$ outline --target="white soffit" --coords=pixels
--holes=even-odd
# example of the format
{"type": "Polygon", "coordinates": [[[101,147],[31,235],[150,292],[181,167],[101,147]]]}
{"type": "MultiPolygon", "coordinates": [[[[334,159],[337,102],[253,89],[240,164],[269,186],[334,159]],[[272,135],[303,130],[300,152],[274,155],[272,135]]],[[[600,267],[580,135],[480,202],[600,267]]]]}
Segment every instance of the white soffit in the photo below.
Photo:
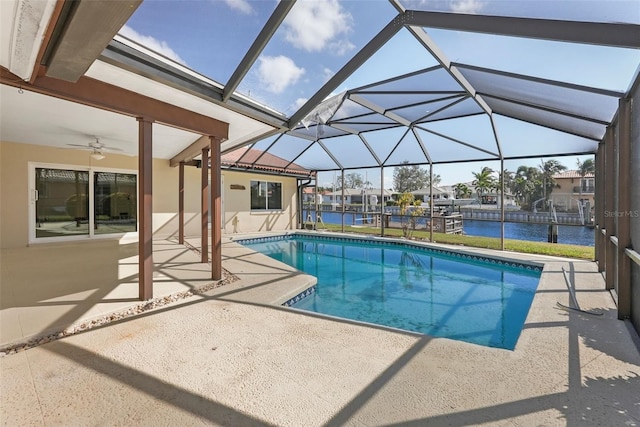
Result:
{"type": "Polygon", "coordinates": [[[36,60],[42,41],[44,33],[51,18],[56,1],[30,0],[0,0],[0,38],[1,42],[0,51],[1,65],[8,69],[14,74],[25,80],[29,80],[33,72],[36,60]]]}
{"type": "MultiPolygon", "coordinates": [[[[21,94],[18,88],[0,85],[0,105],[2,112],[0,116],[0,140],[7,142],[23,143],[61,148],[72,149],[68,144],[85,145],[97,138],[108,147],[115,149],[115,153],[136,156],[138,147],[138,124],[135,118],[24,90],[21,94]]],[[[159,124],[154,124],[153,129],[153,149],[152,154],[154,158],[170,159],[199,138],[199,135],[159,124]]]]}
{"type": "Polygon", "coordinates": [[[89,69],[86,76],[171,104],[224,122],[229,123],[229,136],[226,146],[239,146],[253,138],[274,131],[274,127],[232,111],[222,106],[160,83],[154,81],[98,60],[89,69]]]}

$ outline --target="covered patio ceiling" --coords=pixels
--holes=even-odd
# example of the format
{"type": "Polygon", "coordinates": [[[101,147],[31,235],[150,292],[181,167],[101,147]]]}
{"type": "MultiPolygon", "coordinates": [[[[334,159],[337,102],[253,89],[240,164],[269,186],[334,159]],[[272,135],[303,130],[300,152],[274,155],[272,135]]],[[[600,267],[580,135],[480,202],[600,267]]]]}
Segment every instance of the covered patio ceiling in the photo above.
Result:
{"type": "MultiPolygon", "coordinates": [[[[492,7],[482,12],[457,13],[443,3],[390,0],[390,20],[342,64],[341,68],[318,87],[294,113],[287,115],[239,93],[243,83],[284,22],[305,1],[279,1],[230,77],[222,84],[121,35],[115,36],[86,70],[83,76],[124,88],[229,123],[229,138],[222,145],[223,153],[247,146],[266,154],[249,159],[239,155],[237,164],[244,169],[269,166],[274,157],[310,170],[322,171],[416,164],[432,164],[595,153],[607,127],[615,120],[620,99],[625,97],[637,79],[640,68],[640,5],[637,1],[583,2],[519,2],[520,8],[500,2],[484,2],[492,7]]],[[[36,94],[26,96],[17,90],[3,84],[2,140],[65,147],[100,137],[123,153],[136,155],[135,121],[124,121],[115,114],[36,94]],[[57,116],[36,113],[41,109],[62,112],[57,116]]],[[[154,129],[154,157],[171,159],[173,164],[197,157],[200,135],[160,125],[154,129]]],[[[11,62],[11,33],[4,24],[2,65],[8,69],[11,62]]],[[[3,2],[3,12],[13,3],[15,12],[26,1],[3,2]]],[[[166,2],[155,2],[152,7],[161,9],[166,2]]]]}

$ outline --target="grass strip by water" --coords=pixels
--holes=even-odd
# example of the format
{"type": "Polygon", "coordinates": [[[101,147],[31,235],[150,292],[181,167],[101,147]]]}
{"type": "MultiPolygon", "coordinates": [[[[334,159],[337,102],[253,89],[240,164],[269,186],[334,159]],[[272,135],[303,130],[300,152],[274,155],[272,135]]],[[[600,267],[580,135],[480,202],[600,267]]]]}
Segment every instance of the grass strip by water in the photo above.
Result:
{"type": "MultiPolygon", "coordinates": [[[[554,244],[543,242],[525,241],[521,240],[505,239],[505,250],[516,252],[563,257],[593,260],[595,256],[595,247],[564,244],[554,244]]],[[[464,235],[447,234],[434,232],[434,242],[448,244],[491,249],[500,249],[500,238],[485,237],[464,235]]],[[[354,227],[345,225],[345,232],[372,235],[380,235],[380,229],[371,227],[354,227]]],[[[429,240],[429,231],[417,230],[413,232],[412,237],[418,240],[429,240]]],[[[394,237],[401,237],[403,231],[399,229],[387,228],[385,231],[385,236],[394,237]]],[[[332,231],[341,231],[341,225],[333,224],[325,224],[323,228],[332,231]]]]}

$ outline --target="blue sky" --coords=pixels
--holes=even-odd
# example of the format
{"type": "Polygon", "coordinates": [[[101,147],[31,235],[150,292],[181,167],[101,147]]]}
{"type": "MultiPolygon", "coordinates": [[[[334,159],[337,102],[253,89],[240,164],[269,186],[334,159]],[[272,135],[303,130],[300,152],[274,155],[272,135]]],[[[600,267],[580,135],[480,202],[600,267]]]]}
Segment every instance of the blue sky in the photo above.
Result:
{"type": "MultiPolygon", "coordinates": [[[[386,0],[299,0],[238,88],[240,92],[290,116],[398,13],[386,0]]],[[[222,84],[227,81],[277,4],[277,0],[145,0],[120,33],[222,84]]],[[[450,60],[509,71],[625,91],[640,61],[640,51],[605,48],[595,46],[522,39],[439,30],[425,29],[450,60]]],[[[566,0],[507,1],[475,0],[404,0],[408,8],[454,12],[595,21],[640,23],[640,3],[636,0],[566,0]]],[[[336,93],[403,73],[419,70],[437,63],[406,31],[401,31],[366,63],[336,89],[336,93]]],[[[472,171],[480,170],[483,164],[464,163],[456,165],[441,165],[433,168],[445,185],[472,180],[472,171]]],[[[512,171],[522,164],[538,165],[540,159],[509,161],[505,166],[512,171]]],[[[558,159],[569,168],[575,167],[576,155],[558,159]]],[[[368,179],[379,186],[379,170],[370,170],[368,179]]],[[[391,185],[392,167],[385,172],[385,188],[391,185]]],[[[557,142],[550,137],[544,143],[551,146],[557,142]]],[[[321,174],[327,178],[330,183],[334,173],[321,174]]],[[[525,134],[512,126],[512,134],[525,134]]],[[[523,141],[522,146],[531,146],[531,141],[523,141]]],[[[504,132],[509,135],[508,122],[504,132]]]]}

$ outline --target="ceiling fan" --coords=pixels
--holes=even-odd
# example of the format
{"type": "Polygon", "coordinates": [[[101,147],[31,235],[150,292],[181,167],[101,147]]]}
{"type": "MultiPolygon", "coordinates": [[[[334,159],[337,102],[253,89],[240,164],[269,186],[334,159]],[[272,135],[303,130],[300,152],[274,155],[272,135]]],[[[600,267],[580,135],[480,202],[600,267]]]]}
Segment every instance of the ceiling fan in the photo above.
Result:
{"type": "Polygon", "coordinates": [[[101,160],[105,158],[104,151],[124,151],[120,149],[113,147],[109,147],[100,141],[98,137],[95,137],[95,141],[87,144],[66,144],[69,146],[92,151],[90,155],[93,159],[97,160],[101,160]]]}

